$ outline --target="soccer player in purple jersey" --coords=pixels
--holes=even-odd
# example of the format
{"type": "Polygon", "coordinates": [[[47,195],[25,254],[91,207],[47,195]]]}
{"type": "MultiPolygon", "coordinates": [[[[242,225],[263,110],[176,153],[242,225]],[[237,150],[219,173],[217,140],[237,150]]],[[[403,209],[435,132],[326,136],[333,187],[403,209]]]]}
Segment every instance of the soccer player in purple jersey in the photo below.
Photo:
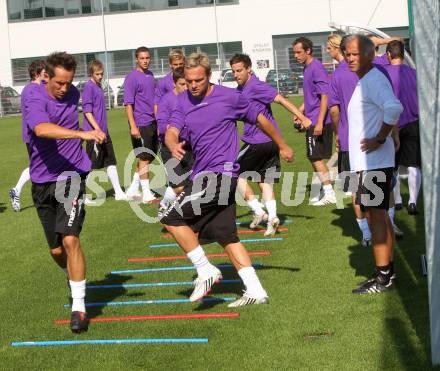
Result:
{"type": "Polygon", "coordinates": [[[163,96],[174,89],[175,85],[173,79],[173,72],[178,68],[183,68],[185,61],[185,55],[181,49],[172,49],[169,54],[169,63],[171,71],[166,75],[159,80],[156,86],[155,95],[155,103],[157,106],[163,96]]]}
{"type": "MultiPolygon", "coordinates": [[[[38,87],[42,83],[47,81],[47,75],[45,69],[45,60],[35,60],[28,66],[28,71],[31,82],[24,87],[21,94],[22,129],[22,139],[26,146],[28,154],[29,156],[29,134],[26,119],[24,115],[25,108],[30,91],[38,87]]],[[[12,208],[17,212],[21,211],[20,196],[23,187],[30,179],[29,166],[27,168],[23,170],[17,183],[14,187],[9,190],[9,195],[11,202],[12,208]]]]}
{"type": "MultiPolygon", "coordinates": [[[[238,189],[253,212],[254,218],[250,225],[251,228],[256,228],[263,220],[267,220],[267,229],[264,236],[273,236],[276,232],[280,221],[277,216],[276,201],[272,183],[278,182],[281,168],[278,147],[273,140],[257,127],[256,123],[245,121],[244,126],[244,133],[241,139],[244,143],[237,158],[240,166],[240,176],[238,180],[238,189]],[[264,212],[263,206],[255,196],[254,192],[247,182],[247,177],[258,183],[268,215],[264,212]]],[[[262,108],[263,114],[274,126],[279,133],[278,125],[273,116],[270,104],[276,102],[301,119],[304,126],[308,126],[312,123],[291,103],[268,84],[259,80],[252,72],[252,62],[247,54],[235,54],[230,60],[230,65],[238,85],[237,89],[250,101],[262,108]]]]}
{"type": "Polygon", "coordinates": [[[140,47],[135,50],[136,64],[136,69],[129,73],[126,77],[124,83],[124,103],[129,125],[133,149],[145,148],[149,151],[142,151],[137,156],[138,160],[137,169],[133,177],[132,183],[127,189],[126,194],[128,199],[135,199],[140,197],[139,190],[139,186],[141,186],[142,192],[142,203],[151,203],[155,198],[150,189],[149,180],[149,165],[153,160],[158,148],[157,125],[154,112],[155,86],[154,74],[148,69],[150,64],[151,59],[150,50],[146,47],[140,47]]]}
{"type": "Polygon", "coordinates": [[[186,60],[185,75],[188,91],[179,95],[165,137],[166,144],[175,158],[181,160],[185,153],[185,142],[179,142],[179,133],[186,126],[188,133],[188,139],[194,152],[194,164],[189,183],[166,211],[160,214],[161,221],[176,240],[196,268],[198,276],[194,283],[195,287],[190,297],[191,301],[201,300],[210,290],[213,284],[223,278],[221,272],[209,262],[200,243],[217,242],[222,245],[244,283],[246,290],[242,298],[230,304],[229,308],[252,304],[264,304],[268,302],[268,297],[257,276],[247,252],[238,239],[235,218],[235,195],[239,166],[236,160],[239,149],[239,144],[236,120],[246,120],[257,123],[278,145],[281,157],[290,162],[293,158],[293,151],[285,143],[271,122],[260,113],[260,108],[250,102],[237,90],[210,84],[211,70],[208,56],[203,53],[194,53],[186,60]]]}
{"type": "Polygon", "coordinates": [[[376,268],[372,277],[359,285],[352,293],[357,294],[367,294],[384,292],[394,287],[392,258],[393,254],[394,235],[390,219],[387,214],[392,186],[393,171],[395,164],[395,148],[391,133],[398,120],[403,108],[399,101],[394,95],[391,84],[387,78],[378,68],[373,65],[374,53],[374,44],[368,37],[361,35],[350,35],[346,40],[344,53],[350,70],[358,75],[359,79],[349,103],[347,112],[349,128],[349,153],[351,170],[358,173],[359,179],[356,201],[366,214],[372,235],[373,254],[376,268]]]}
{"type": "MultiPolygon", "coordinates": [[[[400,141],[400,147],[397,153],[396,158],[397,165],[407,167],[408,171],[408,183],[409,191],[408,212],[411,216],[418,214],[416,205],[421,184],[421,158],[419,124],[419,114],[417,92],[416,71],[412,68],[404,64],[404,44],[400,41],[394,40],[387,45],[386,53],[391,63],[385,67],[391,80],[393,87],[393,91],[404,107],[404,110],[400,117],[397,125],[400,141]]],[[[400,193],[400,187],[396,186],[394,190],[396,205],[403,202],[400,193]]]]}
{"type": "Polygon", "coordinates": [[[83,202],[86,179],[91,167],[90,160],[81,145],[81,140],[94,140],[101,144],[105,139],[105,134],[98,130],[84,131],[79,129],[78,109],[79,92],[72,84],[76,68],[76,62],[73,56],[61,51],[47,56],[46,68],[49,78],[47,83],[31,91],[24,113],[30,135],[30,173],[32,184],[32,195],[35,207],[44,230],[52,258],[68,275],[72,301],[72,309],[70,326],[73,333],[87,331],[88,323],[84,304],[86,286],[85,275],[85,260],[79,237],[85,217],[83,202]]]}
{"type": "Polygon", "coordinates": [[[94,130],[102,132],[106,135],[106,140],[103,144],[98,144],[93,140],[87,142],[86,147],[86,151],[92,163],[92,169],[99,169],[107,167],[107,173],[112,184],[115,194],[115,200],[128,200],[120,185],[116,164],[116,159],[110,135],[108,129],[106,106],[104,94],[101,84],[104,73],[104,67],[101,61],[97,60],[92,60],[88,66],[88,71],[90,79],[84,86],[82,93],[82,108],[84,116],[83,126],[83,130],[94,130]]]}
{"type": "MultiPolygon", "coordinates": [[[[168,205],[176,199],[176,195],[182,191],[184,185],[188,182],[193,162],[192,150],[188,142],[185,148],[185,157],[180,161],[176,160],[172,155],[165,143],[165,134],[175,105],[177,101],[177,95],[187,90],[187,87],[183,67],[178,67],[173,72],[173,80],[174,88],[163,96],[159,103],[156,116],[158,124],[160,151],[161,157],[165,167],[168,184],[163,198],[160,204],[162,209],[166,209],[168,205]]],[[[179,137],[179,141],[188,141],[185,134],[186,130],[181,130],[179,137]]]]}
{"type": "Polygon", "coordinates": [[[304,78],[303,82],[304,102],[300,109],[306,116],[312,120],[312,125],[307,127],[306,136],[306,140],[307,156],[319,178],[321,182],[324,193],[322,198],[317,197],[310,200],[310,205],[319,206],[336,203],[336,197],[331,183],[329,171],[324,159],[329,159],[332,154],[333,128],[328,113],[327,103],[329,86],[327,73],[321,62],[313,57],[313,45],[312,41],[304,37],[299,37],[292,43],[294,55],[297,62],[304,65],[304,78]]]}

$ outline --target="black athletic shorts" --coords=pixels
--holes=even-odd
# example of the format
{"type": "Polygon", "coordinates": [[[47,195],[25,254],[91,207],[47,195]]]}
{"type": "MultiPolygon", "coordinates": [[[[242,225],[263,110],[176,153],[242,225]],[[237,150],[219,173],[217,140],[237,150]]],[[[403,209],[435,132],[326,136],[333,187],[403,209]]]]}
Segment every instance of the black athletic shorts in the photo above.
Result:
{"type": "Polygon", "coordinates": [[[278,146],[272,141],[259,144],[253,144],[245,143],[240,150],[237,160],[240,166],[240,177],[249,178],[254,182],[271,184],[279,181],[281,168],[279,152],[278,146]]]}
{"type": "Polygon", "coordinates": [[[420,142],[419,123],[420,122],[416,121],[408,124],[399,130],[400,147],[396,155],[396,165],[399,165],[407,167],[421,167],[421,153],[420,142]]]}
{"type": "Polygon", "coordinates": [[[343,192],[356,192],[356,188],[354,188],[357,183],[357,175],[355,172],[351,172],[349,157],[349,151],[339,151],[338,154],[338,171],[339,177],[343,183],[343,189],[342,187],[343,192]],[[350,180],[352,180],[353,185],[354,186],[350,187],[350,180]]]}
{"type": "Polygon", "coordinates": [[[356,204],[360,205],[362,212],[368,207],[371,207],[388,210],[389,208],[390,194],[392,191],[392,187],[394,168],[384,168],[380,169],[370,170],[358,172],[359,179],[358,188],[356,195],[356,204]]]}
{"type": "Polygon", "coordinates": [[[314,161],[325,159],[329,159],[332,154],[333,132],[333,128],[331,124],[326,124],[323,128],[322,135],[318,136],[314,136],[314,127],[312,126],[307,129],[306,134],[306,148],[307,156],[309,160],[314,161]]]}
{"type": "Polygon", "coordinates": [[[185,154],[182,160],[180,161],[174,158],[166,145],[162,144],[160,151],[161,157],[164,164],[168,182],[171,187],[174,188],[180,187],[186,185],[189,181],[189,176],[192,168],[193,162],[193,156],[191,147],[188,145],[184,146],[185,154]]]}
{"type": "Polygon", "coordinates": [[[107,135],[107,141],[101,144],[97,144],[94,140],[86,142],[86,151],[92,163],[92,169],[99,169],[107,167],[112,165],[116,165],[116,159],[110,135],[107,135]]]}
{"type": "MultiPolygon", "coordinates": [[[[157,124],[155,120],[152,123],[146,126],[139,127],[141,137],[137,138],[131,137],[133,149],[144,147],[155,154],[157,154],[158,150],[158,141],[157,124]]],[[[154,160],[155,156],[151,153],[145,151],[135,156],[141,160],[151,162],[154,160]]]]}
{"type": "Polygon", "coordinates": [[[235,191],[236,191],[237,179],[221,173],[208,173],[204,176],[200,176],[193,181],[187,184],[183,190],[165,211],[159,214],[160,222],[165,225],[174,226],[190,226],[194,232],[199,233],[198,237],[201,244],[217,242],[223,246],[233,243],[239,242],[235,220],[236,216],[235,191]]]}
{"type": "Polygon", "coordinates": [[[43,227],[49,248],[55,248],[62,245],[62,235],[68,235],[79,236],[82,229],[82,226],[85,218],[84,195],[86,184],[86,178],[88,174],[83,174],[75,178],[71,178],[66,181],[52,182],[39,184],[35,183],[32,184],[32,197],[41,223],[43,227]],[[77,187],[72,187],[74,183],[77,187]],[[74,188],[76,188],[77,192],[74,192],[74,188]]]}
{"type": "Polygon", "coordinates": [[[26,144],[27,154],[28,152],[28,156],[30,159],[31,151],[30,144],[28,143],[24,143],[26,144]]]}

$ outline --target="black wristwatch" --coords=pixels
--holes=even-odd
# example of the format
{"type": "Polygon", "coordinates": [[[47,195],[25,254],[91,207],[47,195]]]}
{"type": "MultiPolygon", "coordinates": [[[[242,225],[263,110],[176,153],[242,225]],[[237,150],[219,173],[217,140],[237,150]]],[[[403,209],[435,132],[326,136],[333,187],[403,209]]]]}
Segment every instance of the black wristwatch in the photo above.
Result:
{"type": "Polygon", "coordinates": [[[383,144],[386,142],[386,138],[381,140],[377,137],[376,136],[376,141],[377,143],[382,145],[383,144]]]}

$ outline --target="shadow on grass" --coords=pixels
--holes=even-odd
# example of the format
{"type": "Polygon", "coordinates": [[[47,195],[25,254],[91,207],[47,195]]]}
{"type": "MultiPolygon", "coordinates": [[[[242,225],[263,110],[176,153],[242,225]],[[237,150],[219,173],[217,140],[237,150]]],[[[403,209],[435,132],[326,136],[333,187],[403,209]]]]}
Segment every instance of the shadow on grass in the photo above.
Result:
{"type": "MultiPolygon", "coordinates": [[[[122,287],[105,288],[87,289],[87,303],[100,302],[111,302],[118,298],[122,296],[142,296],[142,293],[137,293],[127,294],[127,289],[121,286],[122,287]]],[[[87,283],[88,286],[115,285],[122,285],[134,277],[130,276],[122,275],[113,275],[109,274],[106,274],[106,278],[101,280],[91,281],[87,283]]],[[[93,318],[97,317],[101,315],[103,311],[103,307],[87,307],[88,318],[93,318]]]]}
{"type": "Polygon", "coordinates": [[[7,205],[4,203],[0,203],[0,213],[2,213],[8,208],[4,205],[7,205]]]}

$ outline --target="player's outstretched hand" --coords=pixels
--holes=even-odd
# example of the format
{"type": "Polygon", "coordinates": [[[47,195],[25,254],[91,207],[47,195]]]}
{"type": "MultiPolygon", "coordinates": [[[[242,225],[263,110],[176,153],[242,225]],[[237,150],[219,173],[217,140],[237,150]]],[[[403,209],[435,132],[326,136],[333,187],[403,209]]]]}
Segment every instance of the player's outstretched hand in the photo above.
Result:
{"type": "Polygon", "coordinates": [[[185,144],[185,141],[181,141],[183,142],[180,142],[175,145],[174,146],[171,151],[173,157],[180,161],[182,160],[186,152],[183,148],[185,144]]]}
{"type": "Polygon", "coordinates": [[[289,146],[288,145],[284,145],[284,146],[280,148],[280,155],[284,160],[288,162],[292,162],[294,159],[294,153],[293,149],[289,146]]]}

